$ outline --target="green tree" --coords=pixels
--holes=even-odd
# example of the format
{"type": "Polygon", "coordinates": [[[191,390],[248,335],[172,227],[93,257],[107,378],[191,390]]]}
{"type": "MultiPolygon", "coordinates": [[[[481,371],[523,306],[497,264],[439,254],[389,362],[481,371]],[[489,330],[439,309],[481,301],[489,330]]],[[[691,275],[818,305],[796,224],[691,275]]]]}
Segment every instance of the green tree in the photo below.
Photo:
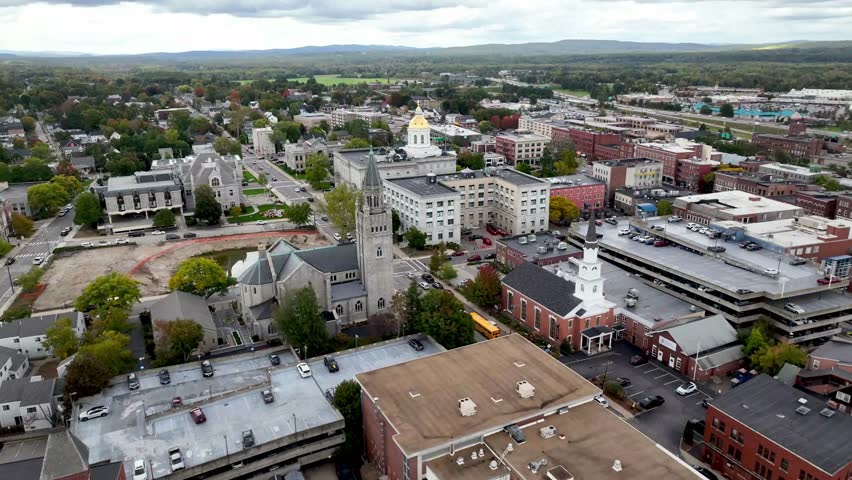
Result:
{"type": "Polygon", "coordinates": [[[344,149],[358,149],[371,147],[369,141],[363,138],[352,138],[344,145],[344,149]]]}
{"type": "Polygon", "coordinates": [[[575,204],[570,200],[564,197],[558,196],[552,196],[550,199],[550,207],[549,218],[550,222],[558,224],[563,224],[570,221],[576,220],[580,214],[579,210],[575,204]]]}
{"type": "Polygon", "coordinates": [[[394,234],[397,234],[401,226],[401,220],[396,210],[392,210],[392,230],[394,234]]]}
{"type": "Polygon", "coordinates": [[[528,163],[518,162],[515,166],[516,170],[523,173],[530,174],[532,173],[532,168],[528,163]]]}
{"type": "Polygon", "coordinates": [[[484,121],[480,121],[478,126],[481,133],[486,134],[491,132],[494,130],[494,126],[491,123],[491,122],[487,120],[482,120],[484,121]]]}
{"type": "Polygon", "coordinates": [[[328,347],[328,338],[325,325],[319,315],[319,307],[315,293],[310,283],[301,289],[287,291],[273,315],[279,330],[290,345],[296,348],[307,347],[307,355],[317,355],[326,352],[328,347]]]}
{"type": "Polygon", "coordinates": [[[161,320],[157,319],[153,322],[154,328],[158,333],[159,339],[155,354],[156,366],[164,366],[186,362],[204,338],[204,334],[201,326],[193,320],[189,319],[161,320]]]}
{"type": "Polygon", "coordinates": [[[719,113],[721,117],[733,118],[735,113],[732,105],[728,103],[724,103],[726,104],[721,105],[719,113]]]}
{"type": "Polygon", "coordinates": [[[614,381],[607,381],[603,388],[604,392],[608,395],[615,398],[622,399],[625,397],[625,393],[624,389],[618,382],[614,381]]]}
{"type": "Polygon", "coordinates": [[[95,225],[102,217],[102,210],[100,202],[98,198],[95,194],[88,192],[82,192],[77,198],[75,206],[75,212],[74,223],[80,225],[84,224],[95,225]]]}
{"type": "Polygon", "coordinates": [[[241,145],[237,142],[229,139],[225,137],[219,137],[214,140],[213,145],[214,151],[221,155],[237,155],[241,154],[241,145]]]}
{"type": "Polygon", "coordinates": [[[35,289],[39,284],[41,278],[44,273],[44,269],[34,266],[27,272],[18,276],[18,283],[24,291],[31,291],[35,289]]]}
{"type": "Polygon", "coordinates": [[[202,184],[197,187],[194,193],[195,199],[195,210],[194,215],[197,220],[201,221],[205,221],[209,224],[213,225],[219,223],[222,213],[221,206],[216,199],[215,193],[210,185],[202,184]]]}
{"type": "Polygon", "coordinates": [[[175,225],[176,219],[174,213],[169,209],[162,209],[157,211],[153,218],[153,227],[170,227],[175,225]]]}
{"type": "Polygon", "coordinates": [[[308,225],[310,222],[312,211],[309,203],[299,203],[289,207],[286,213],[289,220],[297,226],[308,225]]]}
{"type": "Polygon", "coordinates": [[[37,159],[47,162],[51,161],[55,158],[55,154],[48,144],[44,143],[38,143],[30,149],[31,155],[37,159]]]}
{"type": "Polygon", "coordinates": [[[575,174],[579,166],[576,156],[576,152],[573,150],[567,149],[561,152],[559,160],[555,162],[553,166],[556,175],[571,175],[575,174]]]}
{"type": "Polygon", "coordinates": [[[415,329],[428,334],[444,347],[450,349],[473,343],[474,339],[473,332],[473,326],[470,316],[466,313],[462,304],[457,300],[453,294],[445,290],[430,290],[420,299],[420,307],[414,323],[415,329]]]}
{"type": "Polygon", "coordinates": [[[461,290],[464,295],[470,300],[480,306],[485,307],[491,307],[500,303],[501,289],[501,282],[498,274],[494,267],[490,265],[485,265],[478,269],[476,277],[471,281],[466,281],[461,290]]]}
{"type": "Polygon", "coordinates": [[[457,166],[464,168],[469,168],[473,170],[479,170],[485,167],[484,155],[480,153],[476,153],[468,151],[460,153],[457,158],[457,166]]]}
{"type": "Polygon", "coordinates": [[[370,126],[368,122],[359,119],[355,119],[344,124],[344,129],[351,135],[356,138],[367,139],[369,136],[369,130],[370,126]]]}
{"type": "Polygon", "coordinates": [[[427,238],[426,234],[415,227],[411,227],[404,235],[405,238],[408,243],[408,246],[417,250],[422,250],[426,247],[427,238]]]}
{"type": "Polygon", "coordinates": [[[342,381],[335,389],[333,400],[333,404],[344,418],[346,439],[341,452],[344,458],[351,459],[359,458],[363,450],[363,429],[361,399],[361,388],[359,383],[352,379],[342,381]]]}
{"type": "Polygon", "coordinates": [[[789,363],[800,367],[804,367],[807,360],[807,352],[797,345],[784,343],[779,343],[766,347],[757,353],[756,365],[753,365],[758,371],[773,376],[778,373],[785,363],[789,363]]]}
{"type": "Polygon", "coordinates": [[[136,362],[136,359],[129,348],[130,339],[127,335],[113,331],[104,331],[93,342],[85,344],[79,348],[79,354],[91,356],[108,368],[112,376],[120,375],[132,369],[136,362]]]}
{"type": "Polygon", "coordinates": [[[20,121],[25,132],[28,134],[34,131],[36,123],[35,119],[30,116],[24,116],[20,121]]]}
{"type": "Polygon", "coordinates": [[[92,324],[91,328],[91,332],[98,334],[109,331],[128,334],[133,330],[133,326],[128,320],[128,312],[120,308],[103,308],[98,311],[92,324]]]}
{"type": "Polygon", "coordinates": [[[539,161],[539,164],[541,168],[541,177],[550,177],[554,175],[554,163],[553,154],[549,148],[545,148],[539,161]]]}
{"type": "Polygon", "coordinates": [[[657,215],[662,216],[668,216],[672,215],[672,202],[668,200],[660,200],[657,204],[657,215]]]}
{"type": "Polygon", "coordinates": [[[407,325],[415,319],[420,309],[420,291],[416,281],[412,279],[408,287],[405,291],[397,291],[393,296],[391,305],[394,315],[402,325],[407,325]]]}
{"type": "Polygon", "coordinates": [[[13,248],[13,246],[8,242],[4,240],[0,239],[0,256],[4,256],[10,252],[13,248]]]}
{"type": "Polygon", "coordinates": [[[107,386],[113,375],[110,368],[93,355],[86,353],[78,353],[67,369],[65,378],[66,384],[65,390],[69,395],[72,391],[76,393],[75,397],[80,398],[98,394],[107,386]]]}
{"type": "Polygon", "coordinates": [[[445,255],[446,246],[443,242],[438,245],[436,245],[430,258],[430,271],[434,274],[436,274],[444,264],[448,261],[445,255]]]}
{"type": "Polygon", "coordinates": [[[19,213],[14,212],[11,217],[11,224],[12,228],[17,236],[27,237],[33,233],[34,229],[34,224],[32,220],[25,216],[19,213]]]}
{"type": "Polygon", "coordinates": [[[359,191],[344,184],[338,186],[324,195],[325,203],[319,204],[319,211],[328,216],[330,223],[343,235],[354,232],[355,224],[356,202],[360,195],[359,191]]]}
{"type": "Polygon", "coordinates": [[[138,282],[125,275],[115,272],[98,277],[86,286],[81,294],[75,301],[74,307],[79,311],[86,312],[92,312],[94,317],[99,317],[119,311],[125,312],[125,316],[129,313],[133,305],[140,300],[140,292],[138,282]]]}
{"type": "Polygon", "coordinates": [[[752,327],[744,343],[743,351],[746,356],[750,357],[764,349],[769,345],[765,332],[765,327],[761,324],[757,324],[752,327]]]}
{"type": "Polygon", "coordinates": [[[61,185],[53,183],[41,183],[43,184],[33,185],[27,189],[28,202],[36,218],[48,218],[56,215],[61,207],[70,201],[71,197],[65,189],[61,185]]]}
{"type": "Polygon", "coordinates": [[[305,178],[311,186],[313,188],[319,190],[328,175],[329,162],[328,157],[326,154],[320,152],[309,155],[306,160],[305,178]]]}
{"type": "Polygon", "coordinates": [[[216,293],[225,290],[229,284],[226,272],[219,263],[209,258],[199,257],[194,257],[183,261],[169,281],[169,289],[178,290],[207,298],[216,293]]]}
{"type": "Polygon", "coordinates": [[[45,333],[46,338],[45,345],[48,349],[52,349],[55,356],[62,360],[76,353],[79,345],[79,340],[74,329],[72,327],[72,321],[68,318],[59,318],[45,333]]]}
{"type": "Polygon", "coordinates": [[[69,198],[73,198],[83,190],[83,185],[79,179],[75,176],[65,175],[56,175],[51,180],[52,183],[59,185],[67,192],[69,198]]]}
{"type": "Polygon", "coordinates": [[[703,115],[712,115],[713,111],[711,107],[708,105],[704,105],[700,108],[699,113],[703,115]]]}
{"type": "Polygon", "coordinates": [[[439,269],[437,273],[438,277],[446,281],[450,281],[458,277],[458,273],[451,262],[445,262],[439,269]]]}

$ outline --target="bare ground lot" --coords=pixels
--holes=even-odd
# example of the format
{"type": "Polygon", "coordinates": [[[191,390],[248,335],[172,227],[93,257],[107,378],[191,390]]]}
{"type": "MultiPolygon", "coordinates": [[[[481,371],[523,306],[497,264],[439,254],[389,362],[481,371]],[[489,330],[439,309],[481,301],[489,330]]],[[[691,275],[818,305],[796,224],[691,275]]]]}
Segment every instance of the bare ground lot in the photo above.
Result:
{"type": "Polygon", "coordinates": [[[130,275],[139,282],[142,298],[168,293],[168,281],[182,261],[188,258],[220,250],[252,247],[262,243],[269,245],[279,238],[284,238],[300,249],[329,245],[321,234],[293,234],[277,232],[259,232],[228,237],[206,238],[186,241],[162,242],[151,245],[120,246],[82,251],[57,256],[43,277],[41,282],[47,287],[34,304],[34,311],[39,311],[69,307],[80,294],[85,286],[97,277],[115,271],[128,274],[143,260],[150,259],[130,275]]]}

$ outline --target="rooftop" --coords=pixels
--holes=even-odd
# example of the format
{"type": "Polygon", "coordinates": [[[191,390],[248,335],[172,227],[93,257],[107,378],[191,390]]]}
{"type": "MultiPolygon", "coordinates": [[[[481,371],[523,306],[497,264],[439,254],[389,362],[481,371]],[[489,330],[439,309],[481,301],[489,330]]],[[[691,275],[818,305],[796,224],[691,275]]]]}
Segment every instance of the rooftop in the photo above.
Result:
{"type": "Polygon", "coordinates": [[[545,136],[532,133],[526,133],[516,132],[514,133],[502,133],[496,136],[498,139],[503,138],[511,140],[517,142],[530,142],[534,141],[545,142],[549,142],[551,138],[545,136]]]}
{"type": "Polygon", "coordinates": [[[536,242],[528,242],[529,236],[525,235],[510,237],[497,238],[497,243],[502,244],[523,255],[523,257],[530,261],[581,253],[580,249],[569,243],[563,242],[549,233],[544,231],[535,234],[536,242]],[[541,252],[537,249],[541,247],[545,248],[546,252],[541,252]],[[520,243],[522,238],[527,239],[526,243],[520,243]],[[561,243],[565,248],[561,250],[558,248],[561,243]]]}
{"type": "Polygon", "coordinates": [[[569,175],[549,178],[546,180],[553,184],[552,188],[556,188],[572,186],[589,185],[595,185],[597,184],[604,185],[604,182],[588,175],[580,173],[580,174],[569,175]]]}
{"type": "Polygon", "coordinates": [[[564,316],[568,314],[582,302],[574,295],[576,288],[575,282],[544,269],[530,262],[524,262],[513,270],[502,279],[502,283],[508,287],[521,293],[557,314],[564,316]]]}
{"type": "Polygon", "coordinates": [[[819,244],[828,241],[844,240],[852,237],[852,229],[844,236],[840,237],[836,235],[827,233],[827,227],[852,228],[852,221],[839,219],[833,220],[816,216],[804,216],[797,219],[792,218],[772,221],[745,224],[735,221],[717,221],[712,224],[724,229],[737,228],[742,229],[748,237],[788,248],[800,246],[819,244]]]}
{"type": "Polygon", "coordinates": [[[319,357],[308,361],[313,374],[310,379],[301,378],[295,368],[297,360],[288,350],[276,351],[281,360],[281,366],[271,367],[267,355],[270,351],[212,359],[216,375],[204,379],[197,362],[170,367],[172,384],[160,386],[156,369],[138,373],[140,389],[130,392],[123,381],[106,388],[99,396],[80,399],[72,417],[72,431],[89,448],[89,460],[92,464],[112,458],[126,459],[125,466],[129,479],[133,458],[150,458],[154,479],[169,475],[167,449],[176,445],[181,447],[187,469],[227,456],[223,439],[227,435],[231,454],[240,451],[241,432],[252,428],[257,445],[282,439],[311,428],[319,428],[342,420],[341,416],[326,400],[325,391],[357,374],[432,355],[444,349],[427,339],[420,339],[426,348],[419,353],[406,344],[406,337],[336,354],[340,372],[329,373],[319,357]],[[98,405],[111,406],[110,416],[87,422],[76,421],[76,412],[98,405]],[[194,424],[187,412],[190,405],[202,407],[209,421],[199,425],[194,424]],[[273,404],[264,404],[259,391],[271,387],[276,399],[273,404]],[[183,398],[184,408],[171,409],[170,402],[175,395],[183,398]]]}
{"type": "Polygon", "coordinates": [[[487,168],[483,170],[469,170],[448,174],[437,175],[438,180],[442,182],[451,182],[457,180],[474,179],[472,178],[481,179],[498,178],[517,186],[523,186],[539,184],[545,185],[549,182],[518,171],[512,168],[487,168]]]}
{"type": "Polygon", "coordinates": [[[479,136],[482,134],[476,131],[460,127],[456,125],[435,125],[430,125],[432,131],[448,136],[464,137],[479,136]]]}
{"type": "Polygon", "coordinates": [[[736,216],[801,210],[801,207],[736,190],[718,192],[685,196],[677,198],[674,203],[682,205],[686,204],[701,205],[706,208],[714,209],[732,216],[736,216]]]}
{"type": "Polygon", "coordinates": [[[356,376],[369,398],[373,398],[378,407],[397,431],[395,441],[406,454],[410,455],[466,438],[472,438],[538,415],[590,401],[600,391],[595,386],[519,335],[514,334],[483,342],[477,343],[418,360],[362,374],[356,376]],[[458,401],[469,397],[476,405],[477,413],[470,416],[461,416],[458,401]],[[518,382],[527,381],[534,389],[534,395],[523,399],[518,392],[518,382]]]}
{"type": "Polygon", "coordinates": [[[459,196],[459,192],[447,186],[441,182],[430,182],[430,177],[426,176],[420,176],[418,177],[413,177],[386,179],[385,182],[395,185],[419,197],[440,196],[442,197],[450,195],[457,197],[459,196]]]}
{"type": "Polygon", "coordinates": [[[852,461],[852,444],[848,441],[852,426],[852,417],[841,412],[828,417],[820,413],[826,407],[823,401],[763,374],[729,391],[712,402],[711,409],[716,409],[783,447],[832,476],[852,461]]]}
{"type": "Polygon", "coordinates": [[[835,360],[842,364],[852,365],[852,343],[841,341],[832,340],[822,345],[812,352],[811,352],[810,356],[816,358],[835,360]]]}
{"type": "Polygon", "coordinates": [[[612,167],[633,167],[642,165],[651,166],[655,166],[657,165],[662,166],[662,162],[642,157],[633,158],[620,159],[597,162],[594,164],[600,164],[612,167]]]}
{"type": "Polygon", "coordinates": [[[643,143],[638,143],[637,146],[652,148],[665,151],[671,153],[679,154],[680,153],[686,154],[690,153],[694,153],[694,149],[684,147],[678,144],[674,143],[656,143],[647,142],[643,143]]]}

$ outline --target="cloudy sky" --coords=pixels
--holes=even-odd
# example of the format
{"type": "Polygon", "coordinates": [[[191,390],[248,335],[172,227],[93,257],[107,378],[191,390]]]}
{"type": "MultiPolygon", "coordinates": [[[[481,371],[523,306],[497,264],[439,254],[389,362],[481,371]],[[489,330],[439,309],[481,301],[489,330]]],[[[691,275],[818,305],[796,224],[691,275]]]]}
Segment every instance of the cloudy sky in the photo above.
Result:
{"type": "Polygon", "coordinates": [[[313,45],[344,44],[384,44],[423,47],[561,40],[568,38],[676,42],[726,43],[755,43],[794,40],[840,40],[852,38],[852,0],[442,0],[143,0],[128,2],[117,0],[0,0],[0,50],[85,52],[107,54],[226,49],[231,50],[285,48],[313,45]]]}

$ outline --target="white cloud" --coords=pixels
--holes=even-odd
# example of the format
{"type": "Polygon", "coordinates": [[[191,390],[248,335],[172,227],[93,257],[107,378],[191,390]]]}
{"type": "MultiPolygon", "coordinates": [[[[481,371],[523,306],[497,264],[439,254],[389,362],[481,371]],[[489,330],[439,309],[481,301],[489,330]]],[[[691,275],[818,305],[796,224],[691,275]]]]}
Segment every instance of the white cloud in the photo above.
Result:
{"type": "Polygon", "coordinates": [[[265,49],[334,44],[388,44],[422,47],[560,40],[567,38],[606,39],[645,41],[719,43],[756,43],[799,39],[836,40],[848,38],[848,21],[852,13],[852,0],[737,0],[668,1],[660,0],[459,0],[346,0],[253,0],[237,2],[225,0],[151,0],[138,3],[124,3],[117,0],[71,0],[63,2],[28,2],[20,0],[0,0],[0,50],[73,51],[110,54],[223,49],[265,49]]]}

